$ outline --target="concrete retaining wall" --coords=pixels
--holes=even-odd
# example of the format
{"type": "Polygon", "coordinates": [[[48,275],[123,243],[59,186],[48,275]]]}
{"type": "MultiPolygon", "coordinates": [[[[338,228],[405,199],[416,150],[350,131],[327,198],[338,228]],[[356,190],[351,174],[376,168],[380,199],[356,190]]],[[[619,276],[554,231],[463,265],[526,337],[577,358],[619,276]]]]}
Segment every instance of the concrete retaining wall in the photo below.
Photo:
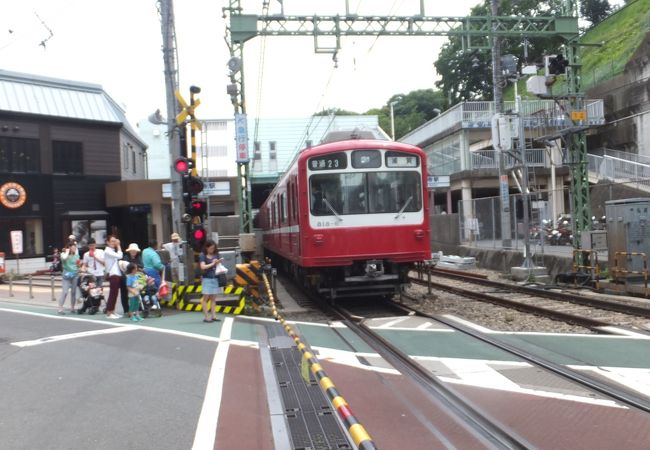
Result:
{"type": "MultiPolygon", "coordinates": [[[[480,268],[498,271],[509,275],[511,267],[521,266],[523,259],[523,255],[521,252],[497,249],[486,249],[453,245],[448,245],[440,243],[434,243],[432,246],[432,252],[441,251],[446,255],[471,256],[476,258],[478,267],[480,268]]],[[[544,255],[543,263],[552,279],[559,273],[570,272],[572,268],[572,258],[549,255],[544,255]]]]}

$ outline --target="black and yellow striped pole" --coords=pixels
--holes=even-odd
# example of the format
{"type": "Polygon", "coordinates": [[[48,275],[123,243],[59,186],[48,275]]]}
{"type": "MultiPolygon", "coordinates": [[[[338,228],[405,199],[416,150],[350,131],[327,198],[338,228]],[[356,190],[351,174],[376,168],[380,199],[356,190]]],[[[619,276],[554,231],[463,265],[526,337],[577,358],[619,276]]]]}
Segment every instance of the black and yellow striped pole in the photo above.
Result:
{"type": "Polygon", "coordinates": [[[273,317],[280,322],[289,336],[293,339],[302,354],[303,371],[303,378],[309,382],[309,370],[313,374],[322,390],[324,392],[341,419],[345,425],[357,448],[361,450],[373,450],[377,448],[373,440],[363,426],[354,415],[349,405],[340,394],[332,381],[326,374],[316,357],[310,352],[305,344],[301,342],[300,338],[293,329],[278,312],[275,303],[274,296],[272,291],[266,274],[262,274],[263,279],[271,307],[273,317]]]}

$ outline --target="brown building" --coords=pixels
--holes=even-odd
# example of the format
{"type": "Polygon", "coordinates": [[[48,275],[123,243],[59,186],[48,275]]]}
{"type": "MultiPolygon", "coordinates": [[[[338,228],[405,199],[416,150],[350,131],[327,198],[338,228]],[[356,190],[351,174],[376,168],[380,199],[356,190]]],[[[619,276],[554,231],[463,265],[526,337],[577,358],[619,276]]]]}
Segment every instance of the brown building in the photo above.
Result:
{"type": "Polygon", "coordinates": [[[52,247],[60,247],[71,232],[83,243],[93,236],[99,243],[113,230],[123,228],[120,218],[112,216],[105,206],[105,183],[123,180],[144,179],[146,175],[146,145],[129,125],[122,109],[97,85],[49,78],[0,70],[0,252],[4,252],[9,260],[13,257],[9,231],[21,231],[23,238],[23,258],[41,257],[51,252],[52,247]]]}

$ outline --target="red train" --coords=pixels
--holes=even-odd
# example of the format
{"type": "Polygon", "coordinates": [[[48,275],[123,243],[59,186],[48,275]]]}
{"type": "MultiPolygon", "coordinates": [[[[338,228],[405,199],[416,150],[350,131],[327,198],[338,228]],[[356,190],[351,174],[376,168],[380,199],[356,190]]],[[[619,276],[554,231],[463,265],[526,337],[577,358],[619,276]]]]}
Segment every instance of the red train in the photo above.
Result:
{"type": "Polygon", "coordinates": [[[406,281],[409,269],[414,262],[431,258],[429,220],[426,190],[426,154],[417,147],[395,142],[378,140],[347,140],[304,149],[298,154],[260,209],[257,222],[263,229],[265,251],[277,266],[279,261],[290,273],[321,293],[331,298],[366,295],[393,296],[406,281]]]}

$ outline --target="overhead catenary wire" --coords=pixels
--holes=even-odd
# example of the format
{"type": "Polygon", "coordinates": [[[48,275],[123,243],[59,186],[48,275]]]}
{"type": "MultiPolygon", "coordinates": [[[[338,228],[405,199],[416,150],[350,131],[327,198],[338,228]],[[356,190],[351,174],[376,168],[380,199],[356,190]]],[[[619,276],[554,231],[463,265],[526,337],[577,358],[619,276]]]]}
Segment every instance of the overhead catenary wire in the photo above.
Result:
{"type": "MultiPolygon", "coordinates": [[[[257,98],[255,117],[255,121],[253,137],[253,142],[257,142],[258,139],[260,115],[262,102],[264,67],[265,63],[266,43],[266,35],[262,35],[261,39],[258,68],[257,98]]],[[[269,0],[264,0],[263,7],[262,16],[269,16],[269,0]]],[[[268,28],[268,22],[265,28],[268,28]]]]}

